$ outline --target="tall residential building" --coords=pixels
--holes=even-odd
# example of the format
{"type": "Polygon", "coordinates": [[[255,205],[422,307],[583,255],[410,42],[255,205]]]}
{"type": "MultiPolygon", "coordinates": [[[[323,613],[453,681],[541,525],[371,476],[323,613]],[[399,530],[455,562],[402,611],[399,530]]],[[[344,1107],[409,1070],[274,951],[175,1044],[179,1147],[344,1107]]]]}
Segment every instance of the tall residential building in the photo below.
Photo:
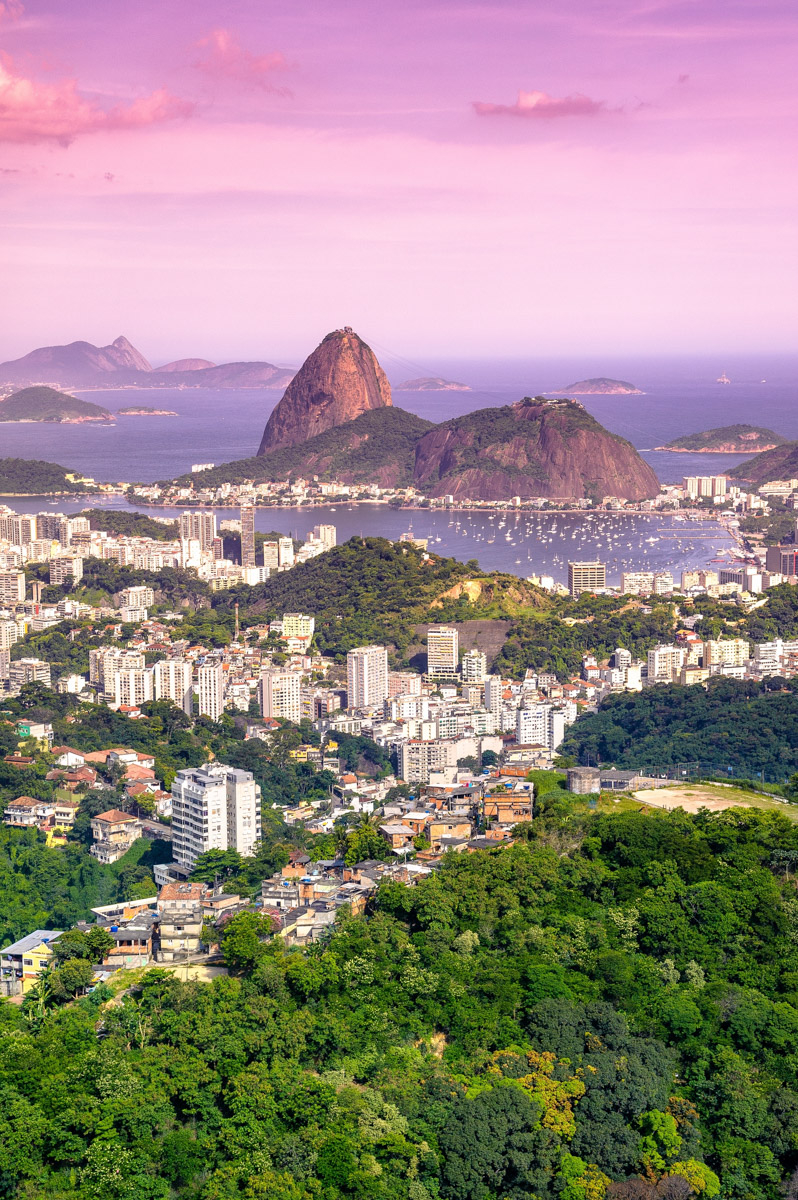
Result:
{"type": "Polygon", "coordinates": [[[301,613],[284,613],[282,620],[284,638],[300,638],[308,641],[312,640],[315,629],[315,616],[301,613]]]}
{"type": "Polygon", "coordinates": [[[674,589],[674,579],[672,573],[668,571],[661,571],[654,574],[653,589],[655,595],[664,595],[672,593],[674,589]]]}
{"type": "Polygon", "coordinates": [[[583,593],[606,588],[606,565],[596,560],[568,562],[568,585],[571,596],[575,598],[583,593]]]}
{"type": "Polygon", "coordinates": [[[240,508],[241,526],[241,566],[245,568],[255,567],[255,506],[251,504],[242,504],[240,508]]]}
{"type": "Polygon", "coordinates": [[[647,571],[634,571],[630,572],[622,572],[621,579],[621,595],[646,595],[651,593],[654,588],[654,573],[647,571]]]}
{"type": "Polygon", "coordinates": [[[723,476],[699,476],[695,477],[684,477],[683,484],[687,496],[692,499],[704,498],[725,497],[727,489],[727,478],[723,476]]]}
{"type": "Polygon", "coordinates": [[[49,687],[51,686],[51,668],[50,663],[33,657],[17,659],[9,664],[9,679],[12,686],[21,686],[29,683],[40,682],[49,687]]]}
{"type": "Polygon", "coordinates": [[[152,607],[155,601],[155,596],[153,588],[145,585],[133,586],[124,589],[119,593],[121,606],[124,607],[143,609],[152,607]]]}
{"type": "Polygon", "coordinates": [[[798,575],[798,545],[791,544],[767,547],[766,556],[766,569],[770,572],[790,576],[798,575]]]}
{"type": "Polygon", "coordinates": [[[26,582],[24,572],[17,571],[0,572],[0,606],[15,605],[24,601],[26,593],[26,582]]]}
{"type": "Polygon", "coordinates": [[[704,642],[703,667],[711,667],[717,665],[725,665],[740,666],[747,662],[750,657],[750,644],[746,638],[733,638],[731,639],[715,640],[709,639],[704,642]]]}
{"type": "Polygon", "coordinates": [[[459,661],[459,635],[456,628],[442,625],[429,626],[427,634],[427,668],[428,674],[436,678],[453,678],[457,672],[459,661]]]}
{"type": "Polygon", "coordinates": [[[9,620],[0,620],[0,649],[9,649],[19,640],[20,636],[19,628],[15,621],[9,620]]]}
{"type": "Polygon", "coordinates": [[[533,745],[548,746],[548,705],[537,704],[526,708],[522,708],[517,711],[516,718],[516,738],[518,743],[522,745],[533,745]]]}
{"type": "Polygon", "coordinates": [[[264,567],[273,570],[277,570],[279,563],[279,549],[278,542],[274,541],[265,541],[262,546],[264,567]]]}
{"type": "Polygon", "coordinates": [[[501,713],[503,705],[503,683],[500,675],[487,675],[484,680],[484,707],[490,712],[497,716],[501,713]]]}
{"type": "Polygon", "coordinates": [[[191,663],[182,659],[162,659],[155,664],[154,675],[155,699],[170,701],[190,716],[193,708],[193,669],[191,663]]]}
{"type": "Polygon", "coordinates": [[[28,544],[37,539],[37,517],[30,514],[18,514],[5,507],[0,513],[0,540],[8,541],[14,545],[23,546],[28,544]]]}
{"type": "Polygon", "coordinates": [[[273,668],[263,670],[261,674],[260,691],[261,713],[264,718],[288,720],[297,725],[301,719],[301,678],[298,673],[273,668]]]}
{"type": "Polygon", "coordinates": [[[221,662],[200,666],[197,673],[198,693],[198,711],[200,715],[217,722],[221,717],[224,710],[224,677],[221,662]]]}
{"type": "Polygon", "coordinates": [[[209,551],[217,534],[216,517],[215,513],[202,510],[195,510],[182,513],[179,518],[179,537],[185,541],[194,540],[199,542],[201,551],[209,551]]]}
{"type": "Polygon", "coordinates": [[[253,855],[261,834],[260,790],[251,773],[214,763],[201,768],[181,770],[176,775],[172,785],[172,810],[173,856],[176,863],[192,868],[199,855],[211,849],[236,849],[243,855],[253,855]]]}
{"type": "Polygon", "coordinates": [[[487,674],[487,659],[485,653],[476,649],[472,649],[464,654],[461,663],[461,670],[463,683],[481,683],[487,674]]]}
{"type": "Polygon", "coordinates": [[[688,652],[682,647],[671,645],[660,645],[649,650],[647,656],[647,680],[649,685],[657,683],[671,683],[677,677],[683,666],[688,652]]]}
{"type": "Polygon", "coordinates": [[[388,672],[388,697],[404,695],[420,696],[422,692],[422,676],[416,672],[403,671],[399,672],[388,672]]]}
{"type": "Polygon", "coordinates": [[[49,567],[49,581],[51,585],[61,585],[68,581],[72,584],[81,579],[83,574],[83,559],[78,556],[60,556],[51,559],[49,567]]]}
{"type": "Polygon", "coordinates": [[[114,704],[117,708],[122,705],[137,707],[154,698],[153,673],[151,668],[143,669],[125,669],[116,671],[113,677],[114,695],[114,704]]]}
{"type": "Polygon", "coordinates": [[[280,537],[277,544],[278,550],[278,566],[287,568],[293,566],[295,561],[294,548],[292,537],[280,537]]]}
{"type": "Polygon", "coordinates": [[[353,649],[347,655],[347,691],[348,707],[358,709],[368,709],[382,706],[388,694],[388,668],[387,649],[383,646],[372,645],[353,649]]]}
{"type": "Polygon", "coordinates": [[[119,647],[102,647],[89,650],[89,681],[95,686],[99,696],[111,704],[115,702],[115,694],[114,676],[118,671],[143,670],[146,665],[144,653],[136,651],[126,650],[119,647]]]}
{"type": "Polygon", "coordinates": [[[328,549],[335,547],[337,543],[337,530],[335,525],[329,524],[321,524],[314,526],[310,540],[320,542],[328,549]]]}

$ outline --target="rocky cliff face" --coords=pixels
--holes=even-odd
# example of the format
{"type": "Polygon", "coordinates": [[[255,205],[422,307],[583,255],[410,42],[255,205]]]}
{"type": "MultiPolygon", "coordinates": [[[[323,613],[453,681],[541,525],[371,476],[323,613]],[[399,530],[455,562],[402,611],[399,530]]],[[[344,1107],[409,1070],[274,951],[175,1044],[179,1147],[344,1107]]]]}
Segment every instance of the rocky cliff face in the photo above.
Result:
{"type": "Polygon", "coordinates": [[[605,430],[577,401],[547,401],[540,398],[501,408],[480,410],[436,427],[418,441],[413,483],[433,496],[451,495],[474,500],[500,500],[512,497],[583,498],[600,499],[608,494],[636,501],[658,494],[658,478],[629,442],[605,430]]]}
{"type": "Polygon", "coordinates": [[[257,455],[283,447],[297,445],[325,431],[354,419],[371,410],[392,405],[390,385],[373,352],[349,327],[329,333],[309,357],[289,385],[284,395],[270,416],[257,455]]]}

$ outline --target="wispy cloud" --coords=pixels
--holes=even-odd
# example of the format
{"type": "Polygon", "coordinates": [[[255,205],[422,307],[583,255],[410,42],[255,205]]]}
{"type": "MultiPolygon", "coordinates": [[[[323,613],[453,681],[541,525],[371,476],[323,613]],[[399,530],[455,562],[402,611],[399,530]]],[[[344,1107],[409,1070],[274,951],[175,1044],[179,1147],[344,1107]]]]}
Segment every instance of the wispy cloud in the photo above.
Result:
{"type": "Polygon", "coordinates": [[[508,116],[535,119],[550,119],[568,117],[596,116],[608,112],[605,102],[594,100],[587,96],[577,93],[559,98],[550,96],[542,91],[519,91],[516,103],[509,105],[477,101],[472,104],[478,116],[508,116]]]}
{"type": "Polygon", "coordinates": [[[194,106],[174,96],[165,89],[160,89],[129,104],[105,108],[80,93],[76,79],[66,79],[53,83],[43,83],[20,75],[8,55],[0,55],[0,142],[24,143],[55,142],[67,147],[77,136],[101,131],[135,129],[190,115],[194,106]]]}
{"type": "Polygon", "coordinates": [[[17,21],[21,18],[24,12],[24,7],[20,0],[0,0],[0,25],[17,21]]]}
{"type": "Polygon", "coordinates": [[[286,95],[290,94],[286,88],[276,86],[271,79],[274,73],[288,69],[288,65],[282,53],[254,54],[242,47],[232,32],[226,29],[216,29],[200,40],[198,46],[207,50],[206,56],[194,63],[198,69],[215,78],[231,80],[247,87],[286,95]]]}

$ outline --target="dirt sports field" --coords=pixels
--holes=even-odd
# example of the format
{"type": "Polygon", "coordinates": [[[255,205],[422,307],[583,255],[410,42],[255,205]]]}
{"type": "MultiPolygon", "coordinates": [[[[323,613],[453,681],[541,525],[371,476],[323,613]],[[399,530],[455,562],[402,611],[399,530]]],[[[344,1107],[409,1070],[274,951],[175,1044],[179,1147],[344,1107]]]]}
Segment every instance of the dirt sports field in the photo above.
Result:
{"type": "Polygon", "coordinates": [[[696,813],[702,808],[711,811],[721,811],[734,806],[754,807],[779,812],[791,819],[798,821],[798,806],[781,802],[754,793],[750,793],[734,788],[714,787],[706,785],[688,785],[642,790],[633,793],[635,799],[653,807],[668,809],[681,808],[690,813],[696,813]]]}

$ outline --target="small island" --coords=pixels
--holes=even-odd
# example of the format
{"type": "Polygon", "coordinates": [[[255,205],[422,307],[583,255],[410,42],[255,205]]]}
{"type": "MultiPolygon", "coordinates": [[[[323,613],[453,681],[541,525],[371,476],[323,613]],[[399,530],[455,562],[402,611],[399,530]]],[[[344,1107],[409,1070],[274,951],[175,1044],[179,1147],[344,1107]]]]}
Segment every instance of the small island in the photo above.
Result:
{"type": "Polygon", "coordinates": [[[550,395],[572,394],[577,395],[640,395],[645,394],[633,384],[626,381],[617,380],[605,377],[597,377],[575,382],[565,388],[546,393],[550,395]]]}
{"type": "Polygon", "coordinates": [[[46,386],[32,386],[16,392],[0,402],[0,422],[84,423],[113,421],[113,414],[101,406],[88,402],[46,386]]]}
{"type": "Polygon", "coordinates": [[[117,415],[126,416],[177,416],[178,412],[171,410],[167,410],[146,406],[134,406],[124,408],[117,410],[117,415]]]}
{"type": "Polygon", "coordinates": [[[396,386],[396,390],[401,391],[472,391],[471,387],[467,384],[451,381],[438,377],[423,377],[406,381],[396,386]]]}
{"type": "Polygon", "coordinates": [[[94,492],[98,490],[94,482],[85,482],[79,473],[56,464],[41,460],[30,460],[10,457],[0,459],[0,496],[64,495],[94,492]]]}
{"type": "Polygon", "coordinates": [[[770,450],[787,443],[788,439],[765,427],[758,427],[747,424],[736,424],[703,431],[677,438],[662,446],[654,447],[659,451],[669,451],[679,453],[716,453],[755,454],[770,450]]]}

